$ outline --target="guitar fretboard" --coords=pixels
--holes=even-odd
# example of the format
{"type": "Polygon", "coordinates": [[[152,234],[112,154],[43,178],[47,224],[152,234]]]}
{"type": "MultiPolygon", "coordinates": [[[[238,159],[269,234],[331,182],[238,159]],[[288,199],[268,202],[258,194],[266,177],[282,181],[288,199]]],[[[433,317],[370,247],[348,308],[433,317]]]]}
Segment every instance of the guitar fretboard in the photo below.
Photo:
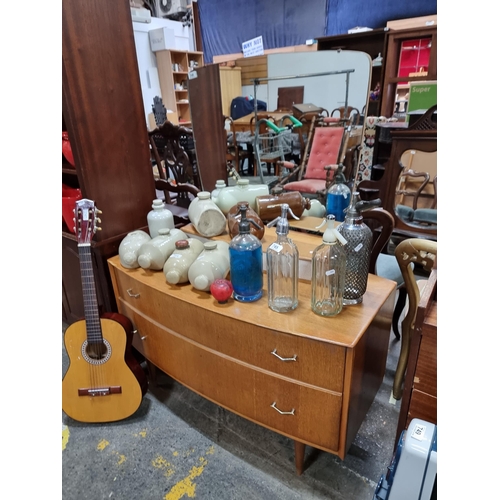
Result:
{"type": "Polygon", "coordinates": [[[95,282],[92,263],[91,248],[91,244],[80,244],[78,247],[79,255],[84,305],[84,312],[86,324],[87,337],[88,343],[102,343],[102,333],[97,298],[95,282]]]}

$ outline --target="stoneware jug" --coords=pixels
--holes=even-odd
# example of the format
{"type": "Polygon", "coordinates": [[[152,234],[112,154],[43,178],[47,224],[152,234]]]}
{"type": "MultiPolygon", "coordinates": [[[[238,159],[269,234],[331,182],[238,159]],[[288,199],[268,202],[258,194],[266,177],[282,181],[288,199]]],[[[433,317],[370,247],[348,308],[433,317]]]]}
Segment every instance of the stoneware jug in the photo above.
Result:
{"type": "Polygon", "coordinates": [[[150,235],[141,230],[137,230],[128,234],[121,242],[119,246],[119,257],[121,265],[126,268],[132,269],[140,267],[138,261],[138,252],[143,243],[151,240],[150,235]]]}
{"type": "Polygon", "coordinates": [[[148,227],[151,238],[157,237],[159,233],[159,229],[165,228],[174,229],[175,226],[172,212],[166,208],[164,201],[160,199],[154,199],[152,205],[152,210],[148,213],[147,218],[148,227]]]}
{"type": "Polygon", "coordinates": [[[265,226],[263,222],[256,212],[250,208],[248,202],[241,202],[237,205],[236,205],[230,209],[227,215],[228,227],[228,231],[231,237],[232,238],[238,234],[239,234],[239,223],[241,220],[241,215],[239,207],[242,205],[246,207],[246,218],[255,222],[257,226],[250,224],[250,232],[260,240],[264,237],[265,231],[265,226]]]}
{"type": "Polygon", "coordinates": [[[184,240],[179,240],[175,242],[175,249],[165,263],[163,270],[167,282],[171,284],[179,284],[188,282],[188,271],[191,265],[201,253],[204,249],[203,242],[195,238],[191,238],[184,240]]]}
{"type": "Polygon", "coordinates": [[[175,242],[181,239],[186,239],[187,235],[182,231],[178,229],[171,229],[165,228],[159,230],[159,235],[146,243],[142,244],[138,252],[138,262],[140,267],[144,269],[157,270],[162,270],[165,263],[168,258],[173,252],[175,248],[175,242]]]}
{"type": "MultiPolygon", "coordinates": [[[[283,204],[287,204],[294,215],[300,218],[305,210],[311,208],[311,200],[302,196],[300,192],[296,191],[278,193],[256,197],[256,212],[263,222],[268,222],[272,221],[281,215],[281,208],[283,204]]],[[[289,211],[287,214],[287,219],[293,218],[289,211]]]]}
{"type": "Polygon", "coordinates": [[[188,215],[191,222],[198,233],[203,236],[208,237],[218,236],[224,232],[226,225],[226,220],[225,216],[218,206],[212,201],[210,192],[206,191],[203,191],[197,194],[197,198],[190,203],[188,210],[188,215]]]}
{"type": "Polygon", "coordinates": [[[217,204],[217,199],[221,189],[227,187],[225,180],[217,180],[216,183],[215,188],[211,193],[211,200],[215,203],[217,204]]]}
{"type": "Polygon", "coordinates": [[[302,214],[302,216],[310,216],[315,217],[324,218],[326,213],[326,208],[319,200],[315,199],[311,199],[310,202],[311,202],[311,206],[309,209],[305,209],[302,214]]]}
{"type": "Polygon", "coordinates": [[[252,210],[256,211],[256,204],[255,197],[263,195],[269,195],[269,187],[265,184],[250,184],[248,179],[239,179],[235,186],[230,186],[220,189],[216,202],[219,207],[225,215],[227,214],[232,207],[243,201],[247,201],[252,210]]]}
{"type": "Polygon", "coordinates": [[[204,249],[190,267],[188,273],[188,278],[193,287],[201,291],[209,291],[211,285],[215,279],[225,279],[229,272],[229,243],[222,241],[209,241],[204,243],[204,249]]]}

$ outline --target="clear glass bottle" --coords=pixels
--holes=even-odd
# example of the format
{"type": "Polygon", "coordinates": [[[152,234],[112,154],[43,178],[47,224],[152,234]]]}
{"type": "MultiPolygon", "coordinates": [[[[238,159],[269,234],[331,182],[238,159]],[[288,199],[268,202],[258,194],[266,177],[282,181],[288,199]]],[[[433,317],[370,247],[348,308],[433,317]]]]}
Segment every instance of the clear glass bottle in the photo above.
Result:
{"type": "Polygon", "coordinates": [[[281,206],[281,216],[268,223],[267,228],[276,225],[277,240],[268,247],[267,252],[268,305],[273,311],[280,312],[287,312],[295,309],[298,305],[298,286],[299,264],[299,254],[296,244],[288,237],[289,229],[288,216],[289,212],[296,219],[300,219],[293,214],[288,204],[284,203],[281,206]]]}
{"type": "Polygon", "coordinates": [[[345,210],[349,205],[351,196],[351,192],[348,186],[347,186],[345,177],[343,173],[343,166],[339,165],[335,178],[335,182],[330,187],[327,192],[326,205],[326,215],[335,215],[335,220],[339,222],[343,222],[345,217],[345,210]]]}
{"type": "Polygon", "coordinates": [[[312,259],[311,306],[314,313],[323,316],[335,316],[341,312],[343,305],[343,296],[345,281],[346,259],[346,253],[343,246],[346,242],[344,238],[334,227],[335,217],[332,215],[327,215],[326,219],[327,227],[323,235],[323,242],[313,252],[312,259]]]}
{"type": "Polygon", "coordinates": [[[257,225],[254,221],[246,218],[246,208],[245,204],[239,204],[239,208],[241,213],[241,220],[239,224],[239,234],[232,238],[229,247],[230,273],[230,280],[233,287],[233,296],[236,301],[247,302],[255,301],[261,298],[263,293],[263,275],[262,244],[260,240],[250,232],[250,223],[257,225]]]}
{"type": "Polygon", "coordinates": [[[360,211],[380,205],[380,200],[374,200],[370,202],[360,200],[359,192],[353,192],[351,202],[346,212],[345,220],[338,226],[337,230],[348,241],[345,246],[346,254],[346,270],[345,285],[343,299],[343,304],[348,305],[357,304],[362,302],[364,293],[366,292],[373,237],[371,229],[364,222],[360,211]]]}

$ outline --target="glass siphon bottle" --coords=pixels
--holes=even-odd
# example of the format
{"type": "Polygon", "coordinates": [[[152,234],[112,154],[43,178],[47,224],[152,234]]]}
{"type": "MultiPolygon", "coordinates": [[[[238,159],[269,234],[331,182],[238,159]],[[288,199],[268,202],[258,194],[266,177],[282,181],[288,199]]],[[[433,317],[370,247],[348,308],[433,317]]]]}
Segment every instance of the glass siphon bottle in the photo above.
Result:
{"type": "Polygon", "coordinates": [[[346,254],[346,268],[345,285],[343,299],[343,304],[348,305],[357,304],[362,302],[364,293],[366,292],[373,237],[371,229],[363,222],[362,211],[380,205],[380,199],[369,202],[360,200],[359,192],[355,191],[352,195],[351,202],[346,212],[345,219],[337,228],[338,232],[348,241],[345,246],[346,254]]]}
{"type": "Polygon", "coordinates": [[[343,295],[345,282],[346,260],[346,253],[343,247],[347,241],[344,238],[334,227],[335,217],[331,214],[326,216],[325,220],[320,227],[326,222],[327,228],[323,235],[323,242],[313,251],[312,260],[312,277],[311,286],[312,290],[311,303],[312,310],[317,314],[323,316],[334,316],[341,312],[343,305],[343,295]]]}
{"type": "Polygon", "coordinates": [[[235,300],[242,302],[248,302],[255,301],[261,298],[263,293],[263,260],[262,243],[255,235],[251,234],[250,228],[250,224],[258,226],[253,220],[246,219],[246,204],[238,204],[241,215],[241,219],[239,223],[239,234],[233,237],[229,246],[230,274],[230,280],[233,287],[233,296],[235,300]]]}
{"type": "Polygon", "coordinates": [[[331,185],[327,191],[326,204],[326,214],[329,215],[331,214],[335,216],[335,220],[339,222],[344,221],[345,215],[345,210],[349,205],[351,196],[351,192],[346,183],[346,180],[343,171],[344,167],[339,164],[335,178],[335,182],[331,185]]]}
{"type": "Polygon", "coordinates": [[[288,204],[284,203],[281,206],[281,215],[266,225],[269,227],[276,225],[276,231],[277,237],[276,241],[269,246],[266,253],[268,288],[268,305],[273,311],[280,312],[287,312],[295,309],[298,305],[298,286],[299,264],[299,253],[296,245],[288,236],[289,231],[288,214],[290,213],[296,220],[300,219],[294,215],[288,204]]]}

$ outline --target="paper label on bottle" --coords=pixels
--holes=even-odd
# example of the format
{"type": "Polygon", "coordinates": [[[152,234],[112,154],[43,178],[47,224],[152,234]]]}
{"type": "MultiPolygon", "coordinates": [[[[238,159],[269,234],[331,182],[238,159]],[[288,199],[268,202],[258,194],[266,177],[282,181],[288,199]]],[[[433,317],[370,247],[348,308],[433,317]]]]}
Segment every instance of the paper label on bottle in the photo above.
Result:
{"type": "Polygon", "coordinates": [[[335,269],[332,269],[325,272],[326,276],[330,276],[334,274],[335,274],[335,269]]]}
{"type": "Polygon", "coordinates": [[[363,243],[359,243],[354,249],[355,252],[359,252],[363,247],[363,243]]]}
{"type": "Polygon", "coordinates": [[[269,247],[269,249],[273,250],[279,253],[282,249],[283,247],[279,244],[275,242],[276,243],[272,243],[269,247]]]}

